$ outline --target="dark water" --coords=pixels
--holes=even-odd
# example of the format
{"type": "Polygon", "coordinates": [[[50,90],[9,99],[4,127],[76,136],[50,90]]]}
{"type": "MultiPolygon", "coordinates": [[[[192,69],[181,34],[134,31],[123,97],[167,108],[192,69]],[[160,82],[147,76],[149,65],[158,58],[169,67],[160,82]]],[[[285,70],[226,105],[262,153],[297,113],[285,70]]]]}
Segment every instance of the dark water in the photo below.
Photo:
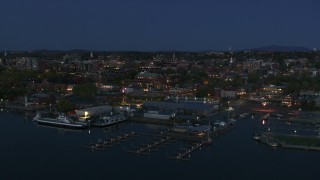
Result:
{"type": "Polygon", "coordinates": [[[174,151],[175,144],[161,148],[156,152],[143,156],[130,153],[124,151],[142,139],[129,140],[104,151],[91,151],[80,146],[104,137],[108,137],[126,132],[137,131],[153,131],[159,127],[131,123],[123,124],[118,128],[106,130],[96,129],[81,131],[68,131],[44,127],[40,127],[21,115],[1,112],[0,117],[0,179],[116,179],[238,179],[318,179],[320,175],[320,152],[315,152],[279,149],[273,149],[252,140],[252,131],[254,124],[252,118],[243,119],[236,124],[236,128],[229,133],[214,140],[212,145],[192,153],[190,161],[178,161],[165,158],[174,151]]]}

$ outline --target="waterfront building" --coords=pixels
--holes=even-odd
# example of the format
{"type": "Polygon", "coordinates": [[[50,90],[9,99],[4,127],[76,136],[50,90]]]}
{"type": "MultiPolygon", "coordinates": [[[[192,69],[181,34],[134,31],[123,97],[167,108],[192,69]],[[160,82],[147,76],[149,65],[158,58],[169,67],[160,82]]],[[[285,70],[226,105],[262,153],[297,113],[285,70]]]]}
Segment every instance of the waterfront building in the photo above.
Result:
{"type": "Polygon", "coordinates": [[[152,111],[146,111],[148,112],[144,112],[144,117],[146,118],[155,119],[168,120],[175,117],[175,113],[171,112],[170,114],[170,112],[166,112],[152,111]]]}
{"type": "Polygon", "coordinates": [[[143,104],[143,108],[147,110],[152,110],[156,111],[180,113],[181,114],[192,114],[201,116],[205,116],[213,112],[217,107],[217,105],[211,104],[200,103],[180,102],[162,102],[152,101],[148,101],[143,104]]]}
{"type": "Polygon", "coordinates": [[[79,110],[74,110],[76,111],[76,115],[79,117],[84,117],[82,116],[89,117],[95,115],[99,115],[110,112],[112,111],[112,107],[107,105],[103,106],[100,106],[88,108],[79,110]]]}
{"type": "Polygon", "coordinates": [[[271,85],[267,86],[263,86],[260,90],[261,97],[262,96],[268,98],[266,99],[275,100],[281,100],[282,97],[284,92],[287,87],[285,86],[280,86],[271,85]]]}
{"type": "Polygon", "coordinates": [[[212,98],[208,98],[204,97],[203,98],[197,97],[192,97],[176,96],[167,96],[165,99],[165,101],[174,102],[180,102],[197,103],[201,103],[216,104],[216,105],[219,104],[219,101],[212,98]]]}

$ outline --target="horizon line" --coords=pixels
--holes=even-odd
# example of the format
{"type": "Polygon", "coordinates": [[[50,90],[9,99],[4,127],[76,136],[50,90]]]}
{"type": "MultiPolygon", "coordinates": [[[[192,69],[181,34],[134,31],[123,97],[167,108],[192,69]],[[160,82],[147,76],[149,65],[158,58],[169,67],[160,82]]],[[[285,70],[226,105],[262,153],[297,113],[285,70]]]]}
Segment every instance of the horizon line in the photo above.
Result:
{"type": "Polygon", "coordinates": [[[88,48],[88,49],[83,48],[65,49],[59,49],[41,48],[37,49],[27,50],[8,49],[0,50],[0,52],[26,52],[30,53],[38,51],[54,51],[61,52],[76,51],[97,52],[141,52],[145,53],[166,52],[216,52],[233,52],[254,51],[261,51],[282,52],[295,52],[300,51],[298,52],[309,51],[319,51],[316,47],[310,48],[302,46],[295,46],[275,45],[270,45],[266,46],[263,46],[251,48],[235,49],[230,49],[221,50],[213,49],[193,50],[176,50],[172,49],[162,50],[128,50],[130,49],[124,50],[104,50],[92,49],[88,48]],[[269,48],[282,48],[284,49],[272,50],[266,50],[269,48]],[[290,50],[285,50],[285,49],[289,49],[290,50]],[[292,49],[297,49],[295,50],[292,49]]]}

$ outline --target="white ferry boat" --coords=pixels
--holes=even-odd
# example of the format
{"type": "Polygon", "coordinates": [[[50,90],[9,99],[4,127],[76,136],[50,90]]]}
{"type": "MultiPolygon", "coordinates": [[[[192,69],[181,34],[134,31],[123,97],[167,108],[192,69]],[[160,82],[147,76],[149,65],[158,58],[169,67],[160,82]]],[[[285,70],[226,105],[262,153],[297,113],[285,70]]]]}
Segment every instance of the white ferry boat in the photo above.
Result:
{"type": "Polygon", "coordinates": [[[39,124],[51,126],[56,126],[60,127],[69,128],[83,129],[88,127],[87,123],[74,121],[73,120],[64,114],[62,113],[58,114],[57,118],[54,114],[48,115],[48,113],[39,113],[39,111],[33,119],[33,121],[34,121],[39,124]]]}

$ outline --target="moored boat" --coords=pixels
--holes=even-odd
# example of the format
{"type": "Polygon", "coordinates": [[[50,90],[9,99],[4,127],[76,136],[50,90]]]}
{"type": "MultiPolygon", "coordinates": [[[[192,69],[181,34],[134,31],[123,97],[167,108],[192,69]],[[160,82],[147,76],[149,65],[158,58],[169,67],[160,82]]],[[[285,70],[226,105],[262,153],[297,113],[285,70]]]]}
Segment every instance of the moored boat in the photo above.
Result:
{"type": "Polygon", "coordinates": [[[108,115],[100,117],[97,121],[92,124],[95,126],[100,127],[104,127],[109,126],[113,124],[119,123],[124,121],[128,119],[122,114],[117,114],[119,115],[112,115],[108,116],[108,115]]]}
{"type": "Polygon", "coordinates": [[[57,117],[56,115],[51,113],[51,115],[49,116],[50,113],[41,113],[39,111],[33,119],[33,121],[34,121],[39,124],[51,126],[55,126],[67,128],[83,129],[88,127],[88,125],[86,123],[82,122],[78,122],[73,120],[69,117],[62,113],[59,113],[57,117]]]}
{"type": "Polygon", "coordinates": [[[203,140],[203,144],[207,146],[211,145],[212,144],[212,140],[209,136],[204,142],[203,140]]]}
{"type": "Polygon", "coordinates": [[[261,140],[260,139],[260,133],[256,133],[253,135],[253,139],[257,141],[261,140]]]}

